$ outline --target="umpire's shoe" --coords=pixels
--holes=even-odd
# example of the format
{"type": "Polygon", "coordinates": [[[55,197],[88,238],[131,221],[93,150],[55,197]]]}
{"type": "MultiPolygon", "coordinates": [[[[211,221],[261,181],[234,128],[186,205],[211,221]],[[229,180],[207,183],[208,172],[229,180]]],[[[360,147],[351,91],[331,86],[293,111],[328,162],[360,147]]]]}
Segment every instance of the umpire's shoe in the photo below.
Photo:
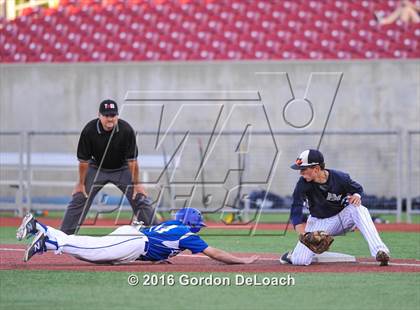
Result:
{"type": "Polygon", "coordinates": [[[34,256],[37,252],[41,254],[47,251],[46,245],[45,242],[47,237],[45,236],[44,232],[40,231],[36,234],[36,235],[32,242],[28,247],[25,252],[24,261],[25,262],[29,261],[33,255],[34,256]]]}
{"type": "Polygon", "coordinates": [[[31,213],[28,213],[23,219],[21,223],[21,224],[17,230],[16,235],[17,240],[21,241],[22,239],[31,235],[35,235],[37,232],[36,225],[36,221],[34,217],[31,213]]]}
{"type": "Polygon", "coordinates": [[[287,252],[285,253],[281,256],[279,260],[281,264],[292,264],[291,257],[291,252],[287,252]]]}
{"type": "Polygon", "coordinates": [[[390,259],[389,255],[384,251],[381,251],[381,250],[377,252],[376,257],[376,261],[380,262],[380,266],[387,266],[390,259]]]}

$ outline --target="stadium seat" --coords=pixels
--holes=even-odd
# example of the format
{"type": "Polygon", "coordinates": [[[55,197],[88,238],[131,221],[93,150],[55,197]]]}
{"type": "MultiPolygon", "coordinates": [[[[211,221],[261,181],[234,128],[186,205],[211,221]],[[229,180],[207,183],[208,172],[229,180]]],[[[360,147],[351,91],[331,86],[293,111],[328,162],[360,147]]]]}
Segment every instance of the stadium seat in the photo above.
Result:
{"type": "Polygon", "coordinates": [[[314,1],[292,0],[254,1],[247,2],[239,1],[220,2],[214,1],[158,1],[147,2],[140,0],[123,1],[111,0],[104,1],[86,0],[62,0],[56,9],[36,7],[24,10],[20,16],[11,21],[1,20],[0,41],[1,62],[112,61],[179,60],[244,59],[335,59],[419,58],[420,24],[407,25],[400,21],[392,25],[380,26],[374,17],[375,12],[389,13],[396,8],[397,1],[358,1],[336,0],[314,1]]]}

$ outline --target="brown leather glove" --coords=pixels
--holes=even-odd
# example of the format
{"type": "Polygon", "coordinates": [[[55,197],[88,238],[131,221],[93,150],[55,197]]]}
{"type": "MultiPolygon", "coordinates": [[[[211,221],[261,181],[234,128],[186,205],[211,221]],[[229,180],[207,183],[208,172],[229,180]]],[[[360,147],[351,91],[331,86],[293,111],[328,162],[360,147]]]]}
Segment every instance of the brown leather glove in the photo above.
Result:
{"type": "Polygon", "coordinates": [[[312,232],[308,232],[304,234],[299,235],[299,241],[302,243],[312,251],[317,254],[320,254],[328,250],[330,246],[334,240],[334,238],[324,231],[316,231],[312,232]]]}

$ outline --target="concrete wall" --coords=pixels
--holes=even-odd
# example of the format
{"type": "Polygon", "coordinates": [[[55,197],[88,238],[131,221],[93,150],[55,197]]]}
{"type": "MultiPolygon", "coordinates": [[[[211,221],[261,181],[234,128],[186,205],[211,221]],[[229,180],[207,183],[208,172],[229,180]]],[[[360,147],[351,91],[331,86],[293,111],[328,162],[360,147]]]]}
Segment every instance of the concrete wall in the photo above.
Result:
{"type": "MultiPolygon", "coordinates": [[[[85,64],[50,64],[0,65],[0,131],[15,130],[81,130],[85,123],[97,115],[98,103],[105,98],[114,98],[123,106],[121,116],[126,119],[139,131],[157,131],[163,105],[164,111],[160,128],[166,131],[177,114],[177,118],[171,129],[180,131],[211,130],[219,117],[218,129],[222,129],[224,121],[227,130],[244,130],[247,124],[251,125],[250,130],[284,130],[293,132],[320,131],[324,126],[342,73],[342,79],[328,123],[327,130],[420,130],[419,71],[419,61],[396,61],[254,62],[127,63],[85,64]],[[152,106],[143,101],[124,102],[128,91],[170,91],[165,93],[141,93],[142,98],[201,98],[208,96],[227,101],[154,101],[152,106]],[[307,102],[300,99],[305,97],[311,102],[315,113],[312,122],[304,129],[296,129],[287,124],[283,116],[283,108],[294,96],[298,99],[289,106],[286,112],[286,120],[296,125],[302,125],[311,120],[311,109],[307,102]],[[216,93],[206,94],[199,91],[221,91],[216,93]],[[229,101],[247,97],[249,101],[229,101]],[[261,102],[250,100],[261,95],[261,102]],[[190,94],[179,90],[196,92],[190,94]]],[[[349,171],[368,188],[368,192],[387,195],[396,195],[397,156],[396,137],[354,136],[326,136],[320,148],[325,152],[328,164],[349,171]],[[372,161],[385,170],[386,177],[379,171],[371,171],[372,161]]],[[[247,173],[253,186],[264,179],[274,159],[278,160],[274,173],[272,190],[285,194],[290,193],[297,176],[287,168],[299,151],[309,147],[315,147],[320,139],[319,135],[301,137],[291,136],[279,137],[275,139],[280,153],[276,155],[272,139],[253,137],[249,153],[247,173]]],[[[207,176],[210,180],[219,181],[229,169],[237,169],[237,153],[232,145],[237,146],[241,136],[220,140],[213,160],[208,164],[207,176]]],[[[34,144],[36,151],[76,152],[77,135],[72,137],[39,137],[34,144]]],[[[185,147],[178,182],[186,181],[194,176],[199,158],[197,144],[196,140],[185,147]]],[[[161,149],[155,150],[156,137],[139,137],[140,149],[145,153],[161,153],[161,149]]],[[[17,147],[12,142],[3,137],[0,146],[3,153],[17,147]]],[[[178,136],[168,147],[169,154],[181,140],[178,136]]],[[[237,181],[237,175],[232,171],[232,185],[237,181]]]]}
{"type": "MultiPolygon", "coordinates": [[[[255,72],[288,72],[296,98],[303,97],[311,72],[331,73],[314,75],[307,95],[317,108],[328,108],[338,79],[330,72],[343,72],[343,79],[329,126],[330,129],[391,129],[402,128],[411,129],[420,128],[417,121],[419,116],[419,61],[408,61],[294,62],[239,62],[235,63],[223,62],[159,63],[73,64],[50,64],[0,65],[0,130],[63,130],[70,129],[79,130],[82,125],[96,115],[98,102],[107,97],[114,98],[121,104],[128,90],[258,90],[262,93],[263,101],[269,111],[274,129],[290,129],[281,118],[282,106],[291,98],[288,84],[284,75],[274,76],[255,75],[255,72]]],[[[142,115],[138,121],[143,122],[147,115],[142,115]]],[[[316,128],[316,121],[310,129],[316,128]]],[[[197,115],[192,113],[191,120],[197,115]]]]}

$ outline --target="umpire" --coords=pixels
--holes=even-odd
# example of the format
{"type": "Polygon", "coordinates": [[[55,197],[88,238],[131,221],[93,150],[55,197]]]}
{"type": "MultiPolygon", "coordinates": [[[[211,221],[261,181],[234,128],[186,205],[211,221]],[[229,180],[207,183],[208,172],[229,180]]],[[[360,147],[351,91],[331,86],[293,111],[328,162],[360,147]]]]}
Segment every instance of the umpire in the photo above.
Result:
{"type": "Polygon", "coordinates": [[[108,99],[101,102],[99,108],[99,114],[98,118],[88,122],[81,133],[78,145],[77,154],[79,162],[79,179],[72,193],[72,199],[66,210],[60,229],[67,234],[74,234],[83,222],[96,195],[107,183],[113,183],[125,194],[132,207],[134,214],[139,221],[143,221],[147,225],[154,225],[154,210],[146,201],[146,193],[139,179],[139,168],[137,160],[138,150],[136,144],[136,136],[132,127],[125,121],[118,118],[118,107],[116,102],[108,99]]]}

